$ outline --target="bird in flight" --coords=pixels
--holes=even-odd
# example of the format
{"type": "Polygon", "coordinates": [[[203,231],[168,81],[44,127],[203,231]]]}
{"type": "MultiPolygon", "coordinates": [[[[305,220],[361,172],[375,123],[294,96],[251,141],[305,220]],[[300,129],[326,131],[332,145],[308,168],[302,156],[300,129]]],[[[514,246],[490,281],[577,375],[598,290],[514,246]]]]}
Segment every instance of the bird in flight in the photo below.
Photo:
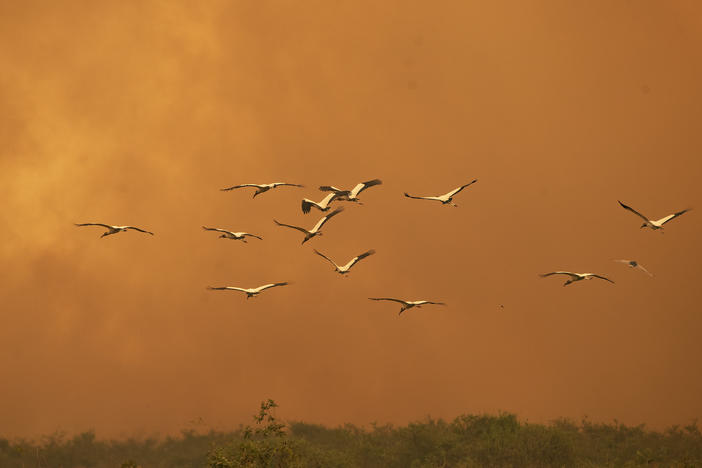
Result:
{"type": "Polygon", "coordinates": [[[691,210],[690,209],[686,209],[667,216],[658,220],[651,220],[637,211],[618,200],[619,204],[625,209],[635,214],[644,220],[644,222],[640,228],[650,227],[653,230],[663,229],[663,225],[675,218],[691,210]]]}
{"type": "Polygon", "coordinates": [[[301,205],[303,213],[309,213],[312,207],[314,207],[324,212],[329,210],[331,203],[337,196],[337,195],[334,191],[328,195],[320,202],[315,202],[312,200],[306,198],[302,200],[302,204],[301,205]]]}
{"type": "Polygon", "coordinates": [[[339,189],[333,186],[320,186],[318,190],[334,192],[336,194],[339,201],[348,201],[355,202],[362,204],[358,196],[363,190],[383,183],[380,179],[375,179],[357,184],[351,191],[339,189]]]}
{"type": "Polygon", "coordinates": [[[562,286],[566,286],[574,282],[584,280],[589,280],[593,278],[597,278],[605,280],[611,283],[615,283],[610,279],[600,275],[591,273],[576,273],[564,271],[556,271],[539,275],[542,277],[547,277],[553,275],[559,274],[566,275],[570,277],[562,286]]]}
{"type": "Polygon", "coordinates": [[[285,186],[304,187],[303,185],[280,182],[268,184],[243,184],[221,189],[221,191],[230,191],[236,189],[248,187],[252,187],[256,188],[253,198],[260,194],[281,186],[285,186]]]}
{"type": "Polygon", "coordinates": [[[152,235],[155,233],[148,231],[144,230],[137,227],[129,226],[115,226],[99,223],[75,223],[76,226],[100,226],[104,227],[109,230],[102,234],[101,238],[110,235],[115,234],[119,232],[124,232],[128,230],[133,230],[152,235]]]}
{"type": "Polygon", "coordinates": [[[440,305],[445,306],[446,304],[442,302],[435,302],[422,300],[416,301],[407,301],[398,299],[390,298],[367,298],[375,301],[389,301],[396,302],[402,304],[402,307],[398,315],[401,315],[404,311],[414,307],[420,308],[424,305],[440,305]]]}
{"type": "Polygon", "coordinates": [[[287,282],[280,282],[278,283],[273,283],[264,285],[257,288],[248,288],[248,289],[236,287],[229,286],[219,287],[208,287],[208,289],[213,290],[231,290],[238,291],[246,293],[246,299],[257,296],[261,292],[274,287],[280,286],[284,286],[290,284],[287,282]]]}
{"type": "Polygon", "coordinates": [[[325,259],[334,266],[336,272],[342,275],[349,273],[349,270],[359,261],[375,253],[375,250],[370,250],[363,253],[355,257],[349,261],[346,265],[342,266],[337,265],[336,263],[326,256],[315,249],[313,249],[314,253],[315,253],[325,259]]]}
{"type": "Polygon", "coordinates": [[[636,261],[635,260],[631,260],[619,259],[620,260],[615,260],[613,261],[626,264],[630,267],[633,268],[637,268],[639,269],[653,278],[653,274],[651,273],[644,267],[636,261]]]}
{"type": "Polygon", "coordinates": [[[247,243],[246,238],[247,236],[256,238],[262,240],[262,237],[248,233],[244,232],[234,232],[218,228],[213,228],[202,226],[204,230],[220,232],[224,233],[218,237],[235,240],[241,240],[245,243],[247,243]]]}
{"type": "Polygon", "coordinates": [[[322,235],[322,232],[320,230],[325,223],[331,218],[341,212],[344,208],[338,208],[329,214],[320,219],[314,227],[309,231],[301,227],[296,226],[287,224],[281,223],[274,219],[274,221],[278,226],[282,226],[287,227],[298,230],[305,233],[305,237],[302,242],[302,244],[314,237],[318,235],[322,235]]]}
{"type": "Polygon", "coordinates": [[[455,189],[443,195],[437,196],[414,196],[404,192],[405,197],[416,199],[430,200],[434,201],[438,201],[445,205],[450,205],[455,207],[459,206],[451,202],[453,197],[465,188],[477,182],[477,179],[474,180],[455,189]]]}

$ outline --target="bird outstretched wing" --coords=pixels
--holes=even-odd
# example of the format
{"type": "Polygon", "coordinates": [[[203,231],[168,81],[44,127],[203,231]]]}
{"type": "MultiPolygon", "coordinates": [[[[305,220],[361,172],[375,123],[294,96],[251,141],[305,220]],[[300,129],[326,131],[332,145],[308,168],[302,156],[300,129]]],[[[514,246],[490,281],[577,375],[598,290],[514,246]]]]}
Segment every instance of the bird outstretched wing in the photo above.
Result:
{"type": "Polygon", "coordinates": [[[689,211],[690,211],[690,209],[686,209],[667,216],[656,221],[657,224],[661,224],[661,225],[665,224],[675,218],[689,211]]]}
{"type": "Polygon", "coordinates": [[[474,180],[457,188],[450,192],[449,192],[443,196],[453,197],[456,194],[463,190],[465,188],[477,182],[477,179],[474,179],[474,180]]]}
{"type": "Polygon", "coordinates": [[[262,186],[263,185],[255,184],[242,184],[238,185],[232,186],[231,187],[219,189],[222,191],[229,191],[240,188],[248,187],[252,187],[261,188],[262,186]]]}
{"type": "Polygon", "coordinates": [[[137,227],[131,226],[123,226],[123,229],[128,229],[135,230],[140,232],[145,233],[152,235],[154,235],[154,233],[137,227]]]}
{"type": "Polygon", "coordinates": [[[313,205],[318,206],[317,203],[311,200],[307,199],[303,199],[301,203],[301,208],[303,213],[309,213],[313,205]]]}
{"type": "Polygon", "coordinates": [[[234,233],[230,231],[224,229],[216,228],[212,228],[204,226],[201,227],[205,230],[226,233],[232,235],[234,235],[234,233]]]}
{"type": "Polygon", "coordinates": [[[399,303],[406,305],[408,304],[407,302],[399,299],[392,298],[388,298],[382,297],[384,298],[369,298],[367,299],[378,301],[383,301],[381,300],[387,301],[391,301],[399,303]]]}
{"type": "Polygon", "coordinates": [[[214,287],[208,286],[208,288],[206,289],[213,290],[232,290],[244,292],[247,292],[247,290],[242,288],[236,287],[227,286],[223,287],[214,287]]]}
{"type": "Polygon", "coordinates": [[[74,223],[76,227],[77,226],[101,226],[110,229],[114,229],[114,227],[106,224],[100,223],[74,223]]]}
{"type": "Polygon", "coordinates": [[[330,263],[336,268],[338,268],[338,264],[337,266],[331,259],[315,249],[313,249],[313,252],[318,255],[325,259],[330,263]]]}
{"type": "Polygon", "coordinates": [[[404,195],[406,197],[414,199],[433,200],[438,200],[440,201],[438,197],[428,196],[413,196],[405,192],[404,195]]]}
{"type": "Polygon", "coordinates": [[[573,278],[579,278],[579,275],[576,274],[571,272],[561,271],[557,271],[553,272],[547,273],[539,275],[542,277],[547,277],[553,275],[560,274],[567,275],[573,278]]]}
{"type": "Polygon", "coordinates": [[[357,197],[361,192],[368,188],[378,185],[382,184],[382,181],[379,179],[374,179],[369,181],[363,182],[358,184],[351,190],[350,195],[353,198],[357,197]]]}
{"type": "Polygon", "coordinates": [[[337,192],[331,192],[321,201],[319,203],[309,199],[303,199],[301,205],[303,213],[309,213],[313,205],[322,211],[326,211],[329,205],[333,199],[337,197],[337,192]]]}
{"type": "Polygon", "coordinates": [[[316,232],[317,231],[331,218],[344,210],[343,207],[341,207],[336,209],[327,215],[320,219],[313,229],[312,228],[312,232],[316,232]]]}
{"type": "Polygon", "coordinates": [[[618,200],[619,204],[625,209],[635,214],[641,218],[647,223],[651,222],[642,214],[618,200]]]}
{"type": "Polygon", "coordinates": [[[304,185],[290,183],[279,182],[277,183],[270,184],[274,187],[283,186],[285,186],[304,187],[304,185]]]}
{"type": "Polygon", "coordinates": [[[368,251],[363,253],[357,256],[350,260],[348,264],[344,266],[345,269],[349,269],[361,260],[375,253],[375,250],[370,250],[368,251]]]}
{"type": "Polygon", "coordinates": [[[278,221],[274,219],[274,222],[279,226],[288,227],[294,229],[295,229],[304,233],[306,234],[310,233],[307,230],[301,227],[287,224],[278,222],[278,221]]]}
{"type": "Polygon", "coordinates": [[[287,282],[281,282],[277,283],[273,283],[264,285],[257,288],[255,290],[260,292],[261,291],[271,288],[279,286],[284,286],[290,284],[287,282]]]}
{"type": "Polygon", "coordinates": [[[591,276],[608,281],[609,282],[615,284],[615,282],[608,278],[604,276],[596,274],[592,274],[591,276]]]}

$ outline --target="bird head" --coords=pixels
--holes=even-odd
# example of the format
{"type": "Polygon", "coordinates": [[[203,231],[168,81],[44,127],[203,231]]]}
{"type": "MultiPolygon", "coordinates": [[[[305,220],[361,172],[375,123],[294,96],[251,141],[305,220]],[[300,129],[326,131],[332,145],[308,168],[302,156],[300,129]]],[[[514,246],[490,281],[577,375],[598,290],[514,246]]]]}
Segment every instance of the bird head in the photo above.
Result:
{"type": "Polygon", "coordinates": [[[640,226],[640,228],[644,228],[648,225],[645,223],[644,223],[640,226]]]}
{"type": "Polygon", "coordinates": [[[222,234],[218,237],[220,238],[224,238],[227,237],[223,234],[222,234]]]}

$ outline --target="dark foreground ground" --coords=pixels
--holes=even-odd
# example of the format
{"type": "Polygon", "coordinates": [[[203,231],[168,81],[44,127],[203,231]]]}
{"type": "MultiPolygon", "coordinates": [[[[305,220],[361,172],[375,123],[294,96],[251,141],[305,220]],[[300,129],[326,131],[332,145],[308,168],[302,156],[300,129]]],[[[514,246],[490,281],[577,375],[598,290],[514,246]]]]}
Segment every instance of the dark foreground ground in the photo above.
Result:
{"type": "Polygon", "coordinates": [[[561,420],[546,424],[521,423],[514,414],[486,415],[463,415],[450,422],[428,419],[411,423],[406,426],[376,425],[365,429],[350,425],[333,428],[299,422],[281,424],[271,412],[275,402],[263,401],[253,424],[232,432],[197,433],[185,430],[180,437],[160,439],[128,440],[97,440],[91,431],[68,438],[59,434],[33,441],[0,439],[0,468],[23,467],[165,468],[206,467],[462,467],[622,467],[645,466],[672,467],[702,467],[702,435],[695,423],[658,432],[646,429],[642,426],[630,427],[616,423],[602,424],[561,420]]]}

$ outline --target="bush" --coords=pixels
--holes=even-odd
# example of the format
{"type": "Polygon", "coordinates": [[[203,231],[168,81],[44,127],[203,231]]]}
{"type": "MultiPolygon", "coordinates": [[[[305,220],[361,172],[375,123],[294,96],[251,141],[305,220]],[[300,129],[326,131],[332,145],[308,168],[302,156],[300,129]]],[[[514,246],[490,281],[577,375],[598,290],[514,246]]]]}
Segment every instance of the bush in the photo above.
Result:
{"type": "Polygon", "coordinates": [[[584,420],[579,423],[563,419],[547,424],[521,423],[514,414],[482,415],[462,415],[450,422],[428,418],[398,427],[374,424],[367,428],[350,425],[332,428],[302,422],[282,423],[273,412],[278,405],[272,400],[264,400],[254,418],[254,424],[228,433],[211,431],[203,434],[184,430],[180,437],[168,437],[162,440],[155,439],[112,441],[98,440],[92,430],[69,438],[63,433],[55,433],[36,441],[0,439],[0,468],[16,468],[34,466],[64,468],[142,468],[201,468],[260,467],[351,468],[508,467],[634,467],[642,466],[702,467],[702,436],[696,422],[683,427],[675,426],[662,432],[648,430],[643,426],[626,426],[615,421],[612,425],[584,420]]]}

